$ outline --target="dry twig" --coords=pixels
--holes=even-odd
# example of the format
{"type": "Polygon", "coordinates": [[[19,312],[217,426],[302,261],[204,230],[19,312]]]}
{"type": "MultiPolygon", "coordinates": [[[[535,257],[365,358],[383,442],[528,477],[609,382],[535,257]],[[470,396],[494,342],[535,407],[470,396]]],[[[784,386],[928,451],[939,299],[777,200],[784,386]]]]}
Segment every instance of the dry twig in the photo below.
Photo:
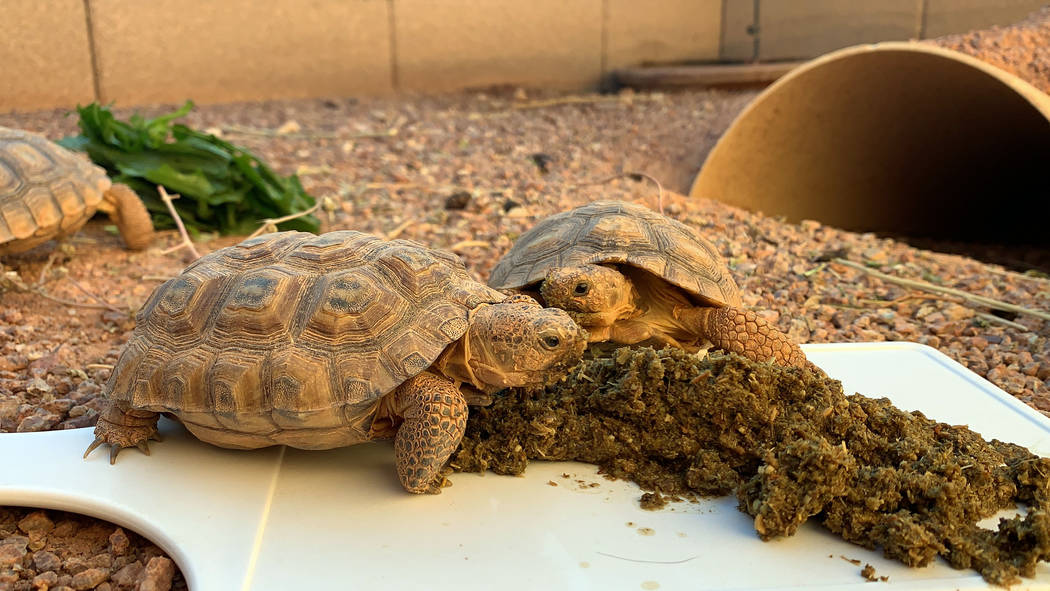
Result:
{"type": "Polygon", "coordinates": [[[90,291],[80,283],[71,277],[65,277],[76,288],[98,303],[104,306],[111,311],[119,313],[125,313],[126,311],[119,308],[97,295],[90,291]]]}
{"type": "Polygon", "coordinates": [[[904,278],[893,276],[852,261],[840,258],[834,258],[832,262],[858,270],[884,281],[912,288],[934,293],[945,294],[963,299],[968,302],[1003,311],[1034,316],[1046,320],[1050,320],[1050,313],[1040,311],[963,291],[958,289],[939,286],[923,281],[904,278]]]}
{"type": "Polygon", "coordinates": [[[416,219],[408,219],[403,222],[396,227],[385,234],[385,240],[391,240],[395,239],[403,233],[407,228],[416,223],[416,219]]]}
{"type": "Polygon", "coordinates": [[[178,198],[179,195],[170,196],[162,185],[157,186],[159,194],[169,211],[176,225],[182,240],[179,244],[171,248],[162,251],[163,254],[169,254],[183,248],[187,248],[196,259],[200,258],[200,254],[196,249],[189,236],[182,221],[173,204],[173,199],[178,198]]]}
{"type": "Polygon", "coordinates": [[[264,219],[262,225],[254,232],[247,238],[253,238],[263,234],[277,231],[277,224],[306,216],[316,211],[320,206],[320,202],[316,202],[314,206],[306,210],[278,218],[270,218],[264,219]]]}
{"type": "Polygon", "coordinates": [[[449,249],[454,252],[472,247],[490,247],[492,243],[479,240],[464,240],[450,246],[449,249]]]}
{"type": "Polygon", "coordinates": [[[220,128],[223,132],[244,135],[254,135],[266,137],[271,137],[295,139],[364,139],[392,137],[398,135],[399,127],[393,127],[381,132],[371,132],[344,134],[325,132],[282,132],[276,129],[254,127],[235,125],[228,125],[220,128]]]}

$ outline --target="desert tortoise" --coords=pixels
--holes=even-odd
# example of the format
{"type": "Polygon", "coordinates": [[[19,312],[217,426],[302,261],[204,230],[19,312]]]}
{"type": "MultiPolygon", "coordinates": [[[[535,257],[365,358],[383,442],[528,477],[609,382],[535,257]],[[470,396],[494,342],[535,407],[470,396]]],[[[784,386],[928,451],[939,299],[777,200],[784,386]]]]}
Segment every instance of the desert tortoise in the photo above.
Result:
{"type": "Polygon", "coordinates": [[[0,127],[0,254],[22,252],[53,238],[60,238],[74,233],[98,210],[107,213],[117,226],[128,248],[137,249],[146,248],[152,239],[153,229],[148,211],[133,190],[122,184],[112,184],[104,170],[70,151],[38,135],[24,131],[0,127]]]}
{"type": "Polygon", "coordinates": [[[741,354],[755,360],[772,360],[783,365],[808,365],[804,353],[789,338],[752,311],[743,309],[738,288],[714,246],[687,225],[638,205],[617,201],[598,201],[545,218],[521,236],[491,272],[489,285],[497,289],[531,291],[547,305],[563,308],[590,333],[590,340],[632,344],[647,340],[694,350],[710,346],[741,354]]]}
{"type": "Polygon", "coordinates": [[[509,297],[471,279],[457,256],[404,240],[388,241],[352,230],[319,234],[281,232],[255,237],[204,256],[155,290],[137,314],[136,327],[108,382],[109,405],[100,416],[88,454],[103,442],[111,446],[111,462],[121,448],[135,446],[148,453],[147,440],[155,436],[158,413],[174,414],[198,439],[227,448],[250,449],[279,444],[305,449],[327,449],[394,437],[397,471],[403,487],[412,492],[439,492],[439,470],[459,443],[467,420],[467,397],[477,399],[508,386],[541,386],[562,378],[580,358],[587,342],[585,334],[562,309],[545,309],[523,297],[509,297]]]}

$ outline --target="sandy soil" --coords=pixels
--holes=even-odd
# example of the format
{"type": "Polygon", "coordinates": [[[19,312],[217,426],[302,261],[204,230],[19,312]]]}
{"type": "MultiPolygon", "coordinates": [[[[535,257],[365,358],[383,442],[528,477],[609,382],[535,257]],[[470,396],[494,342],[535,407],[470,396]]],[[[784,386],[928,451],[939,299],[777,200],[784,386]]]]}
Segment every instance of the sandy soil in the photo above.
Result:
{"type": "MultiPolygon", "coordinates": [[[[666,188],[685,192],[708,151],[736,114],[755,96],[753,92],[687,91],[672,93],[568,96],[517,88],[431,97],[313,100],[201,107],[187,118],[188,124],[212,130],[255,151],[283,174],[298,172],[307,190],[324,202],[324,230],[350,228],[416,240],[457,252],[480,280],[519,234],[540,217],[599,198],[622,198],[657,206],[653,183],[622,178],[598,184],[616,173],[638,170],[661,180],[666,188]]],[[[993,312],[958,298],[930,294],[889,282],[832,260],[836,255],[896,277],[926,281],[1044,311],[1050,308],[1050,280],[1040,272],[1020,273],[965,257],[918,249],[898,241],[844,231],[809,221],[797,225],[701,199],[665,197],[666,212],[700,229],[723,252],[748,304],[801,342],[908,340],[932,345],[1041,412],[1050,412],[1050,322],[1029,315],[993,312]]],[[[101,405],[101,388],[133,326],[132,313],[159,283],[178,272],[191,259],[187,251],[163,252],[178,241],[173,232],[162,233],[154,246],[144,252],[128,253],[99,218],[59,248],[56,263],[42,274],[53,245],[2,260],[7,283],[40,283],[39,293],[0,289],[0,432],[19,432],[91,426],[101,405]]],[[[85,551],[60,547],[54,532],[33,543],[19,524],[34,512],[31,508],[0,508],[0,588],[30,589],[36,576],[75,588],[128,589],[144,581],[154,552],[147,543],[133,538],[127,551],[143,568],[141,579],[117,577],[133,560],[120,563],[110,540],[85,551]],[[74,577],[92,568],[98,581],[74,577]],[[58,557],[58,563],[38,561],[47,551],[58,557]],[[97,554],[109,554],[109,562],[89,563],[97,554]]],[[[0,125],[24,128],[55,138],[76,132],[75,117],[57,111],[0,115],[0,125]]],[[[112,535],[117,526],[47,510],[41,514],[54,523],[75,522],[78,532],[90,530],[112,535]]],[[[202,236],[196,244],[202,253],[237,241],[236,237],[202,236]]],[[[1046,78],[1046,70],[1035,68],[1021,74],[1046,78]]],[[[1010,53],[1019,64],[1028,54],[1010,53]]],[[[176,570],[173,586],[185,585],[176,570]]]]}

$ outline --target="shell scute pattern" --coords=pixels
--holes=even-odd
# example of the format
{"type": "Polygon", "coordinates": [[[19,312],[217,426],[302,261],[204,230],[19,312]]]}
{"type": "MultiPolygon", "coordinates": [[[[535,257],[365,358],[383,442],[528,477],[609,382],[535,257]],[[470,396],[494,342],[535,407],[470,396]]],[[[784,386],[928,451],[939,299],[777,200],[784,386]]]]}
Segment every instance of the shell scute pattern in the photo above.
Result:
{"type": "Polygon", "coordinates": [[[53,237],[60,237],[73,232],[86,222],[94,213],[111,184],[103,169],[36,134],[0,127],[0,250],[18,251],[27,249],[53,237]],[[22,241],[18,249],[7,242],[22,241]]]}
{"type": "Polygon", "coordinates": [[[740,305],[741,301],[738,289],[716,248],[689,226],[640,206],[619,201],[599,201],[548,217],[523,234],[492,271],[488,285],[499,289],[518,288],[540,282],[551,268],[594,263],[630,264],[655,275],[689,292],[720,305],[740,305]]]}
{"type": "Polygon", "coordinates": [[[209,441],[212,433],[238,433],[237,445],[256,447],[273,443],[269,436],[279,432],[282,443],[312,448],[342,446],[367,438],[379,397],[430,365],[447,346],[465,333],[469,310],[481,303],[502,301],[503,294],[471,280],[457,257],[407,241],[385,241],[367,234],[347,231],[322,235],[288,232],[264,235],[207,255],[159,288],[140,310],[136,329],[114,372],[109,389],[114,400],[129,399],[135,407],[161,412],[175,412],[199,438],[209,441]]]}

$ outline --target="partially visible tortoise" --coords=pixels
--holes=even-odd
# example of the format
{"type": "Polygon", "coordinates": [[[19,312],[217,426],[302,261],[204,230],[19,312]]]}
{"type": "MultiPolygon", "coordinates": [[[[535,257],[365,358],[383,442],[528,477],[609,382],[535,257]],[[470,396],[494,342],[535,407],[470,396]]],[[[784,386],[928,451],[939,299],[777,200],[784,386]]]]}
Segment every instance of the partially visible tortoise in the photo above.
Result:
{"type": "Polygon", "coordinates": [[[86,223],[97,210],[107,213],[117,226],[127,247],[133,249],[145,248],[152,240],[153,228],[149,213],[135,192],[124,184],[112,184],[104,170],[82,157],[38,135],[24,131],[0,127],[0,254],[23,252],[48,240],[70,236],[86,223]]]}
{"type": "Polygon", "coordinates": [[[714,246],[689,226],[641,206],[619,201],[599,201],[547,217],[521,236],[491,272],[489,285],[500,290],[517,290],[535,295],[547,305],[563,308],[590,334],[590,340],[632,344],[648,340],[696,351],[708,346],[742,354],[752,359],[799,366],[809,365],[803,352],[789,338],[752,311],[743,309],[738,288],[714,246]]]}
{"type": "Polygon", "coordinates": [[[404,240],[389,241],[354,231],[336,231],[317,236],[297,231],[263,235],[206,255],[156,289],[137,314],[136,327],[107,384],[109,404],[99,417],[94,440],[84,456],[103,443],[111,445],[111,463],[122,448],[136,446],[148,454],[147,440],[156,436],[158,413],[171,413],[201,440],[226,448],[249,449],[281,444],[304,449],[330,449],[376,439],[394,438],[397,470],[402,485],[411,492],[439,492],[440,469],[457,446],[465,429],[468,399],[477,400],[508,386],[541,386],[561,379],[581,359],[587,336],[562,309],[544,309],[529,298],[507,296],[471,279],[457,256],[404,240]]]}

